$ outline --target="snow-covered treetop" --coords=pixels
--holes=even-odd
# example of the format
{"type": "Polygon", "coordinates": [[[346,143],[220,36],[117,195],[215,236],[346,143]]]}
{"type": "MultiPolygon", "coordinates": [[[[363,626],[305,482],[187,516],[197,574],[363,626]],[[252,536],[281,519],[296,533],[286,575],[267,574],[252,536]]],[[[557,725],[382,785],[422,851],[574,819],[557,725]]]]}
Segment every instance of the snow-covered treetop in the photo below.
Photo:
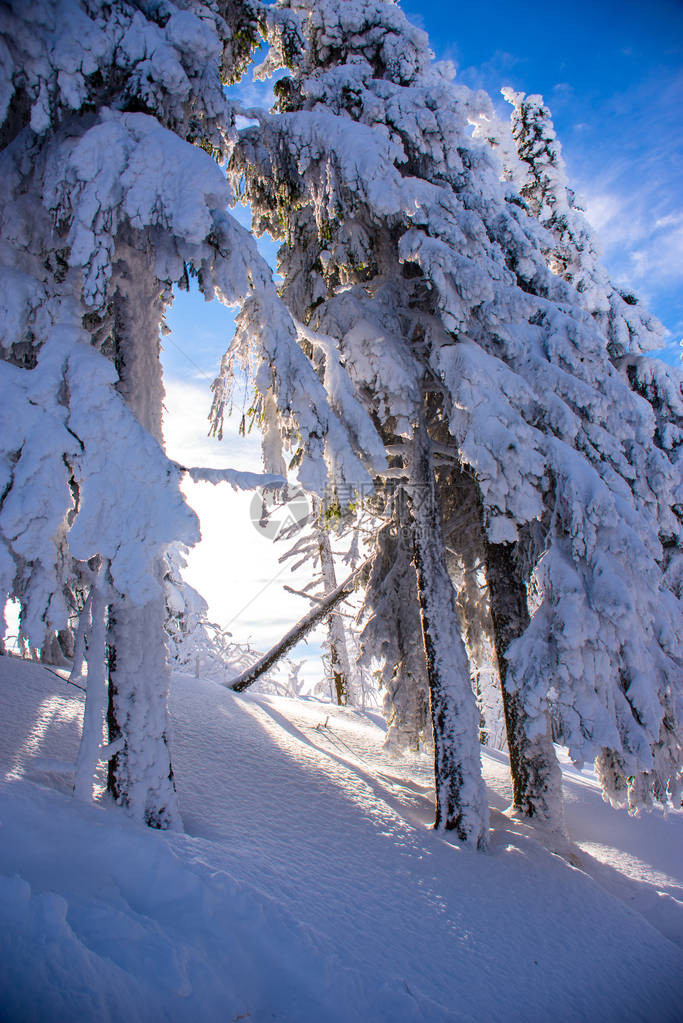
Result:
{"type": "Polygon", "coordinates": [[[355,65],[364,71],[369,70],[373,78],[386,78],[406,85],[411,84],[419,73],[425,70],[431,57],[426,34],[408,21],[399,6],[392,2],[344,2],[336,4],[317,4],[301,0],[288,3],[279,3],[280,8],[289,8],[302,19],[306,47],[303,61],[297,61],[299,70],[314,69],[331,65],[355,65]]]}
{"type": "Polygon", "coordinates": [[[639,352],[662,347],[667,336],[666,330],[643,306],[633,293],[615,288],[602,264],[598,242],[568,182],[566,167],[549,110],[540,95],[527,95],[505,87],[501,92],[513,108],[510,125],[502,124],[490,113],[476,117],[475,137],[486,139],[497,151],[506,177],[524,200],[530,212],[549,232],[552,239],[546,250],[550,270],[571,283],[581,297],[582,304],[593,316],[606,335],[610,354],[615,358],[627,352],[639,352]]]}

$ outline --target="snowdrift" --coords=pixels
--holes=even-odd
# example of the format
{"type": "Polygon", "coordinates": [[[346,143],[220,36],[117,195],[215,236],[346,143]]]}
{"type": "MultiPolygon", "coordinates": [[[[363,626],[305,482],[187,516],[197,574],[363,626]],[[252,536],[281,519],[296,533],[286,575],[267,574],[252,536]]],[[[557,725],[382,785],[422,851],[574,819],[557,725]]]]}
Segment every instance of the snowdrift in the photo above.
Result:
{"type": "Polygon", "coordinates": [[[504,754],[483,754],[492,815],[490,852],[471,853],[431,829],[431,765],[426,755],[394,757],[382,749],[383,725],[374,715],[305,700],[234,694],[208,682],[177,676],[172,692],[173,758],[186,834],[159,833],[133,824],[115,806],[79,804],[70,793],[84,695],[43,667],[0,657],[0,914],[0,1015],[3,1020],[307,1021],[609,1020],[677,1021],[683,994],[683,814],[632,819],[603,804],[593,775],[565,767],[568,826],[576,844],[557,842],[502,812],[509,801],[504,754]]]}

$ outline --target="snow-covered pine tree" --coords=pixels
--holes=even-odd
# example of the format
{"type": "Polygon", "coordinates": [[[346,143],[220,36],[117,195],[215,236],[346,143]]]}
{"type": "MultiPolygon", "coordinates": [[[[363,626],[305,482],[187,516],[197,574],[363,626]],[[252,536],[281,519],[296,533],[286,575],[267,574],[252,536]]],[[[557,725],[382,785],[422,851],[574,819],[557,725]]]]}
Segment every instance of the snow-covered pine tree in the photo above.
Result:
{"type": "MultiPolygon", "coordinates": [[[[496,147],[503,163],[505,177],[516,187],[531,212],[548,232],[545,252],[550,270],[574,286],[580,301],[604,336],[606,348],[616,368],[622,373],[634,391],[650,404],[654,417],[654,446],[669,457],[672,469],[667,472],[653,450],[651,471],[633,483],[636,496],[641,483],[641,500],[652,502],[651,478],[655,478],[664,581],[680,601],[683,572],[682,482],[680,471],[680,448],[683,435],[683,377],[681,371],[643,353],[663,346],[667,333],[633,293],[615,287],[600,260],[599,246],[567,180],[566,169],[550,113],[542,98],[503,89],[503,95],[513,107],[510,126],[513,143],[512,147],[504,125],[484,117],[479,120],[476,133],[496,147]]],[[[662,746],[670,748],[671,715],[664,715],[669,723],[655,747],[655,760],[662,746]]],[[[604,762],[615,763],[610,753],[599,756],[599,771],[613,776],[613,768],[604,769],[604,762]]],[[[613,777],[605,786],[625,792],[625,784],[613,777]]],[[[666,754],[664,776],[671,772],[671,755],[666,754]]],[[[651,778],[649,784],[662,795],[661,783],[651,778]]]]}
{"type": "Polygon", "coordinates": [[[491,108],[488,98],[451,84],[449,68],[431,64],[425,36],[408,24],[395,4],[354,0],[333,4],[294,0],[289,6],[301,16],[307,49],[294,74],[277,82],[280,113],[243,132],[233,165],[234,174],[244,174],[256,228],[287,238],[281,256],[284,297],[298,319],[335,340],[358,391],[387,433],[401,412],[419,426],[420,391],[425,384],[438,394],[434,415],[448,426],[454,451],[477,483],[487,539],[487,575],[513,764],[515,802],[524,812],[561,821],[560,777],[551,742],[550,712],[575,761],[613,753],[635,803],[647,803],[647,792],[676,794],[680,759],[680,667],[675,643],[681,612],[661,585],[656,489],[670,471],[652,444],[654,420],[608,360],[602,333],[569,284],[547,270],[547,234],[527,213],[514,191],[500,184],[497,163],[471,135],[470,122],[491,108]],[[394,382],[406,365],[412,386],[401,389],[394,382]],[[528,586],[538,593],[530,615],[528,586]],[[643,790],[632,780],[647,777],[643,790]]]}
{"type": "Polygon", "coordinates": [[[506,176],[518,190],[532,213],[550,234],[546,255],[551,270],[573,285],[582,303],[605,336],[607,348],[614,364],[627,378],[631,387],[651,404],[655,419],[655,445],[666,453],[676,469],[667,488],[658,492],[660,507],[660,534],[664,550],[665,573],[670,586],[680,599],[683,573],[683,531],[680,511],[682,500],[679,464],[679,451],[683,434],[683,376],[679,370],[643,353],[663,346],[668,333],[632,292],[616,288],[601,262],[598,243],[568,182],[566,168],[550,113],[541,96],[529,96],[504,88],[503,95],[513,107],[509,127],[482,117],[477,126],[477,133],[498,148],[506,176]],[[513,146],[505,132],[512,134],[513,146]]]}
{"type": "MultiPolygon", "coordinates": [[[[395,419],[399,405],[403,407],[402,430],[411,443],[404,445],[405,464],[412,501],[411,523],[413,552],[419,566],[416,588],[421,607],[434,720],[437,793],[437,821],[458,831],[461,838],[483,845],[486,834],[486,810],[478,758],[476,711],[469,681],[469,672],[455,612],[452,588],[448,580],[435,511],[431,449],[424,422],[421,376],[423,371],[405,345],[406,324],[399,322],[393,338],[395,350],[387,343],[387,361],[403,361],[409,390],[397,396],[395,370],[388,379],[387,394],[398,401],[386,405],[385,414],[395,419]]],[[[298,215],[291,202],[300,186],[289,168],[277,168],[274,179],[262,160],[259,180],[249,169],[257,164],[260,153],[247,154],[236,170],[245,170],[250,180],[246,190],[253,206],[256,223],[278,232],[277,216],[281,217],[291,238],[296,237],[287,261],[283,294],[296,316],[309,318],[311,305],[322,299],[328,289],[318,269],[311,266],[293,266],[298,260],[316,262],[321,247],[313,212],[307,204],[298,215]],[[280,204],[274,217],[271,212],[273,199],[280,195],[280,204]]],[[[326,367],[338,359],[339,333],[334,329],[328,337],[317,331],[308,336],[312,344],[325,344],[326,367]]],[[[263,149],[266,160],[274,156],[270,144],[277,145],[267,126],[268,137],[263,145],[264,126],[250,134],[246,144],[263,149]]],[[[360,289],[349,296],[351,307],[347,311],[362,324],[367,299],[360,289]]],[[[401,275],[394,264],[387,282],[387,293],[402,288],[401,275]]],[[[338,261],[327,258],[331,275],[338,272],[338,261]]],[[[301,185],[307,188],[316,172],[311,164],[312,176],[302,178],[301,185]]],[[[333,117],[335,134],[345,123],[333,117]]],[[[354,360],[344,351],[352,376],[354,360]]],[[[327,115],[322,115],[319,127],[324,134],[327,115]]],[[[329,221],[328,211],[316,210],[316,214],[329,221]]],[[[344,151],[337,137],[335,148],[338,155],[344,151]]],[[[405,309],[405,300],[400,299],[397,308],[405,309]]],[[[386,368],[376,362],[376,368],[381,374],[386,368]]],[[[378,336],[375,328],[368,340],[378,336]]],[[[323,252],[323,261],[332,254],[323,252]]],[[[328,288],[333,298],[336,288],[328,288]]]]}
{"type": "Polygon", "coordinates": [[[167,460],[161,446],[161,384],[159,327],[174,286],[195,272],[205,297],[241,305],[241,329],[258,338],[270,378],[269,392],[282,413],[283,430],[296,437],[307,480],[326,478],[325,443],[351,480],[368,478],[348,433],[329,407],[322,387],[298,346],[296,331],[276,294],[270,272],[247,233],[226,211],[232,195],[218,162],[229,154],[235,118],[222,85],[238,76],[252,53],[259,30],[268,32],[275,52],[284,60],[292,19],[250,0],[180,5],[87,0],[13,0],[0,10],[1,260],[4,280],[0,370],[3,389],[0,590],[21,600],[21,630],[40,648],[46,631],[63,629],[69,610],[63,594],[75,561],[89,564],[95,589],[89,604],[91,703],[75,787],[81,794],[90,791],[96,758],[109,760],[109,789],[129,813],[155,827],[180,826],[166,737],[167,668],[164,643],[163,552],[170,541],[196,542],[197,526],[178,489],[182,469],[167,460]],[[101,748],[104,710],[110,745],[101,748]]]}

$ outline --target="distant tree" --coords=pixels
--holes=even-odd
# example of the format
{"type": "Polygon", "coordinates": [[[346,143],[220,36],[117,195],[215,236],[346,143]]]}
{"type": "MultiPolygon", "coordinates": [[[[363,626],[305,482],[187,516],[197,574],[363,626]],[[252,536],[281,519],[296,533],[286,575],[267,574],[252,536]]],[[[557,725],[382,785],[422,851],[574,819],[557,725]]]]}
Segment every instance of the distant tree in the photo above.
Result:
{"type": "MultiPolygon", "coordinates": [[[[325,513],[319,501],[314,501],[311,510],[311,521],[307,523],[287,552],[279,558],[281,562],[292,560],[292,571],[306,564],[311,574],[310,580],[301,591],[290,591],[309,600],[314,605],[335,591],[339,583],[335,563],[335,556],[331,539],[331,523],[325,522],[325,513]]],[[[347,632],[337,607],[326,619],[327,636],[325,642],[327,668],[325,681],[337,705],[344,706],[351,702],[352,671],[348,648],[347,632]]],[[[292,538],[283,535],[282,539],[292,538]]]]}

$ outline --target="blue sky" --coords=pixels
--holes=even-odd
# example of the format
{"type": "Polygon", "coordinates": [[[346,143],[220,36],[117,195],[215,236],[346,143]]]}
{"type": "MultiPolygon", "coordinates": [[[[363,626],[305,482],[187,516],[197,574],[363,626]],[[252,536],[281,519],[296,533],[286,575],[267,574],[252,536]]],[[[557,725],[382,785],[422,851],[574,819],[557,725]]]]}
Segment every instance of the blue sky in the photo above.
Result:
{"type": "MultiPolygon", "coordinates": [[[[454,61],[459,81],[497,97],[502,86],[543,94],[551,109],[567,163],[571,183],[580,196],[602,243],[606,265],[614,280],[636,291],[672,333],[666,361],[677,362],[683,330],[683,134],[683,3],[672,0],[588,2],[558,3],[554,9],[536,0],[518,6],[497,0],[482,5],[406,1],[404,8],[409,17],[428,31],[436,56],[454,61]]],[[[191,555],[189,580],[208,598],[213,619],[229,626],[238,640],[250,637],[263,650],[306,610],[304,602],[283,592],[282,581],[296,586],[304,583],[280,575],[279,550],[261,539],[249,523],[248,496],[232,495],[226,486],[187,485],[188,497],[200,516],[204,540],[191,555]]],[[[259,438],[239,438],[233,422],[222,445],[206,437],[206,416],[210,403],[209,384],[233,333],[233,314],[216,302],[207,303],[197,294],[179,294],[168,318],[173,333],[163,341],[167,395],[166,429],[170,454],[184,463],[259,469],[259,438]]],[[[309,654],[319,655],[318,637],[314,637],[309,654]]],[[[317,663],[310,663],[311,678],[319,671],[317,663]]],[[[501,112],[508,113],[507,105],[499,98],[501,112]]],[[[267,249],[272,262],[274,246],[267,249]]]]}
{"type": "Polygon", "coordinates": [[[585,201],[587,212],[601,240],[606,265],[616,282],[633,287],[672,333],[668,362],[678,358],[678,346],[683,334],[683,2],[679,0],[575,0],[570,4],[527,0],[523,5],[493,0],[484,3],[455,5],[446,0],[406,1],[403,6],[409,18],[428,32],[436,57],[452,59],[458,69],[458,80],[496,97],[503,84],[528,93],[541,93],[550,107],[568,167],[571,185],[585,201]]]}

